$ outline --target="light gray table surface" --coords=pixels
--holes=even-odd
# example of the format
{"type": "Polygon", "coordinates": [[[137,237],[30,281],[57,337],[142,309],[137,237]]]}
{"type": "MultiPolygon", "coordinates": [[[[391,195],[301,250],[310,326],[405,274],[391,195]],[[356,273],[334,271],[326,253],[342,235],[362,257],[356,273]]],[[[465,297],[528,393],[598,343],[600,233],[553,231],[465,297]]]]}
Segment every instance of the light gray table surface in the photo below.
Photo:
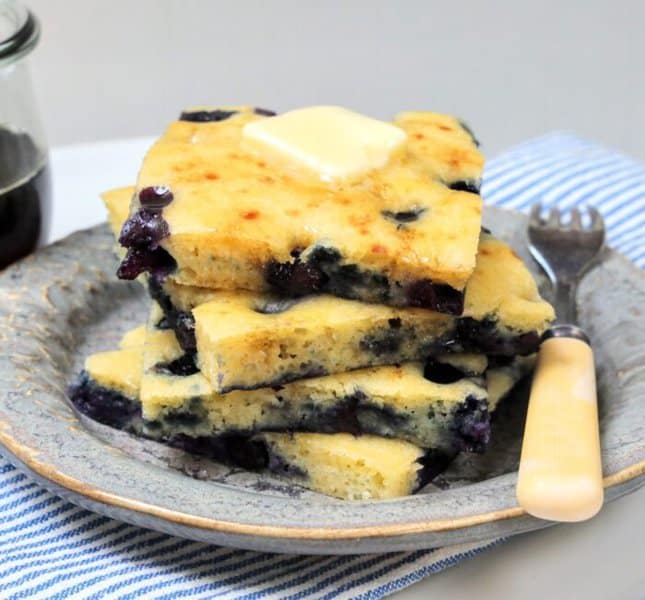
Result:
{"type": "Polygon", "coordinates": [[[340,104],[384,120],[403,110],[432,110],[458,115],[470,123],[489,155],[532,136],[558,129],[566,129],[645,159],[645,120],[642,116],[645,93],[643,70],[645,3],[641,0],[543,0],[536,2],[501,0],[448,2],[435,0],[272,0],[22,0],[42,19],[42,42],[31,58],[33,78],[49,140],[55,145],[156,133],[188,104],[253,104],[280,111],[313,104],[340,104]]]}
{"type": "MultiPolygon", "coordinates": [[[[414,585],[399,594],[400,598],[455,600],[474,597],[478,600],[531,599],[637,600],[645,598],[645,488],[604,507],[594,520],[580,524],[555,526],[545,530],[516,537],[506,543],[414,585]]],[[[151,143],[151,138],[131,138],[55,148],[51,153],[54,178],[54,211],[50,240],[58,239],[76,230],[104,221],[105,213],[97,194],[104,190],[133,183],[143,154],[151,143]]]]}

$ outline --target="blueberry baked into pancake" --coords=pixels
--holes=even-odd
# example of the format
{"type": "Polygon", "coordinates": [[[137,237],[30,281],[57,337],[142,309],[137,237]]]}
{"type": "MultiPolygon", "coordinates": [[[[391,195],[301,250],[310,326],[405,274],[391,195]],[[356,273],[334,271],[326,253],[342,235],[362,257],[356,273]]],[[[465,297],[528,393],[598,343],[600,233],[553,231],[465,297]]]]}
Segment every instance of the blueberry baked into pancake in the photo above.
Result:
{"type": "Polygon", "coordinates": [[[384,367],[297,382],[280,388],[215,394],[205,378],[180,360],[184,355],[170,331],[147,327],[131,331],[122,339],[119,350],[98,353],[88,357],[79,380],[70,390],[71,400],[80,412],[104,424],[237,466],[257,470],[266,470],[316,491],[348,499],[393,497],[414,492],[444,468],[458,451],[483,451],[489,436],[488,404],[494,407],[526,371],[526,367],[509,365],[485,371],[487,359],[479,355],[451,355],[423,366],[411,363],[397,367],[384,367]],[[487,386],[500,396],[489,397],[487,386]]]}
{"type": "Polygon", "coordinates": [[[197,120],[188,112],[171,125],[147,153],[139,174],[131,212],[121,232],[120,243],[129,250],[119,269],[119,278],[131,279],[143,272],[168,275],[179,283],[221,289],[279,293],[290,297],[320,293],[396,306],[417,306],[453,314],[462,313],[464,287],[474,268],[481,217],[481,199],[477,191],[484,161],[469,133],[457,119],[433,113],[402,113],[390,125],[335,107],[317,107],[271,117],[244,106],[225,110],[197,111],[204,116],[197,120]],[[301,139],[298,120],[315,124],[317,129],[301,139]],[[315,160],[298,160],[311,149],[315,160]],[[313,140],[315,148],[309,149],[307,142],[313,140]]]}
{"type": "Polygon", "coordinates": [[[281,115],[250,107],[197,107],[184,111],[145,155],[136,186],[116,189],[103,194],[111,227],[121,245],[119,278],[140,280],[153,300],[148,324],[126,333],[117,350],[93,354],[69,394],[79,413],[112,427],[237,467],[272,473],[315,491],[345,499],[385,499],[412,493],[441,472],[459,452],[485,453],[491,436],[491,413],[531,367],[540,336],[553,319],[553,308],[541,298],[532,275],[512,249],[481,228],[480,182],[483,160],[471,131],[456,118],[429,112],[405,112],[388,124],[335,106],[299,109],[281,115]]]}

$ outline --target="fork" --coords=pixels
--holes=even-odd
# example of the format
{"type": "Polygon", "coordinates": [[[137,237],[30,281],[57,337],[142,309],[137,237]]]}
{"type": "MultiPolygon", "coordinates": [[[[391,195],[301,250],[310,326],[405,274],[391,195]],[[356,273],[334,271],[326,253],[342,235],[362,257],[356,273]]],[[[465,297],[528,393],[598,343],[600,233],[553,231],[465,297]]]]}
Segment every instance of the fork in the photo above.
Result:
{"type": "Polygon", "coordinates": [[[584,226],[580,210],[572,209],[569,224],[564,224],[558,209],[552,209],[546,219],[541,217],[543,207],[538,203],[532,207],[528,226],[529,248],[532,255],[548,276],[554,288],[555,324],[543,334],[531,390],[522,446],[516,493],[520,505],[532,516],[555,521],[580,521],[593,517],[603,504],[603,492],[594,361],[589,339],[577,323],[576,296],[577,285],[600,251],[604,242],[604,223],[598,211],[592,208],[588,210],[590,225],[584,226]]]}

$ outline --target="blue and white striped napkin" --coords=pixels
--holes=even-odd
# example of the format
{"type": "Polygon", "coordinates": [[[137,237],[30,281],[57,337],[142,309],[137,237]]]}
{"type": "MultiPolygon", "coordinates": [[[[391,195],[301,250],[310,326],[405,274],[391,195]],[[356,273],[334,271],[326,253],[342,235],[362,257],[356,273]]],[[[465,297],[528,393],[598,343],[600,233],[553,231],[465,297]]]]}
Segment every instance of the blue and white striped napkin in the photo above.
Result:
{"type": "MultiPolygon", "coordinates": [[[[381,598],[487,549],[503,540],[415,552],[364,556],[322,557],[274,555],[222,548],[175,538],[132,526],[90,513],[54,496],[14,469],[0,454],[0,598],[203,598],[381,598]]],[[[490,161],[486,169],[483,192],[486,202],[522,210],[539,199],[547,206],[595,205],[603,213],[608,229],[608,242],[641,267],[645,266],[645,166],[617,153],[567,133],[554,133],[520,144],[490,161]]]]}

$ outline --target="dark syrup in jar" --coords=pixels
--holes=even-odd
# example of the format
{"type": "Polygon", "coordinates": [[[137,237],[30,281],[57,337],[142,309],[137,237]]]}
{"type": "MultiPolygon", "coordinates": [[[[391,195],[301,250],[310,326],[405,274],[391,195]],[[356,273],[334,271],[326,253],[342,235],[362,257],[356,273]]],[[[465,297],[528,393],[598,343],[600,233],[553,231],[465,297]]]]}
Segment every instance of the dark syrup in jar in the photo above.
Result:
{"type": "Polygon", "coordinates": [[[0,269],[25,256],[34,250],[47,234],[49,225],[51,200],[51,191],[50,176],[45,153],[37,147],[29,135],[13,131],[0,127],[0,269]]]}

